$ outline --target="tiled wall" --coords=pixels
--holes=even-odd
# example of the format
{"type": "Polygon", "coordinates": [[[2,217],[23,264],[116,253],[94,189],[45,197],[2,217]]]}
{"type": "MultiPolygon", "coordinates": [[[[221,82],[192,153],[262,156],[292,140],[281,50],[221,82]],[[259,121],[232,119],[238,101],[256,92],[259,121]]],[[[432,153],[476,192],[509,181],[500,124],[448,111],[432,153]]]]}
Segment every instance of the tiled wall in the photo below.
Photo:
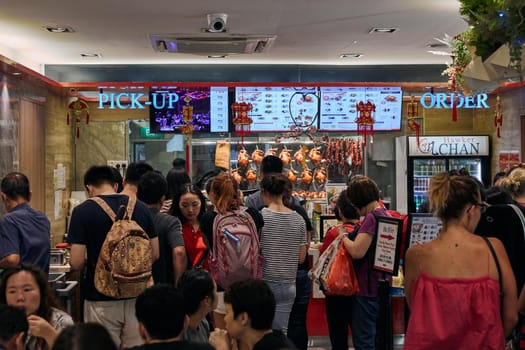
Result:
{"type": "Polygon", "coordinates": [[[75,172],[74,147],[72,126],[67,124],[67,97],[62,95],[49,93],[45,102],[46,130],[45,146],[46,148],[46,160],[45,164],[46,184],[45,200],[46,214],[51,222],[51,236],[53,245],[59,242],[62,242],[66,229],[68,206],[68,200],[73,183],[72,180],[75,172]],[[59,163],[66,167],[66,190],[57,190],[54,181],[54,170],[59,163]],[[58,217],[55,217],[55,206],[59,205],[58,217]],[[58,198],[58,202],[54,201],[58,198]]]}

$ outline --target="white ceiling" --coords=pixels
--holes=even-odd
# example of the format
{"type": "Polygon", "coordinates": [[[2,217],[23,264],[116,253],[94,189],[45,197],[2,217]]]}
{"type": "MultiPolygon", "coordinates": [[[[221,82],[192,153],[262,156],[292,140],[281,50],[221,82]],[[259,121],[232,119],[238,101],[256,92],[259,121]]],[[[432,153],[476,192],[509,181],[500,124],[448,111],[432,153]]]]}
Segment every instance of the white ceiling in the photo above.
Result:
{"type": "Polygon", "coordinates": [[[443,38],[445,34],[454,35],[466,30],[467,25],[458,14],[459,4],[457,0],[263,0],[195,0],[191,1],[169,0],[90,0],[86,1],[34,0],[0,0],[0,54],[41,72],[45,64],[200,64],[205,63],[264,64],[362,65],[407,64],[445,64],[451,57],[434,55],[426,51],[443,49],[431,49],[426,45],[439,43],[433,38],[443,38]],[[277,35],[275,43],[267,53],[231,56],[223,59],[211,59],[204,56],[154,52],[149,43],[149,34],[172,33],[199,34],[207,24],[206,13],[225,13],[229,15],[227,25],[229,33],[277,35]],[[44,27],[53,25],[68,26],[74,29],[74,33],[51,34],[44,27]],[[399,29],[393,34],[368,34],[373,27],[394,27],[399,29]],[[339,59],[341,53],[361,53],[363,57],[356,59],[339,59]],[[82,58],[80,53],[98,53],[102,58],[82,58]]]}

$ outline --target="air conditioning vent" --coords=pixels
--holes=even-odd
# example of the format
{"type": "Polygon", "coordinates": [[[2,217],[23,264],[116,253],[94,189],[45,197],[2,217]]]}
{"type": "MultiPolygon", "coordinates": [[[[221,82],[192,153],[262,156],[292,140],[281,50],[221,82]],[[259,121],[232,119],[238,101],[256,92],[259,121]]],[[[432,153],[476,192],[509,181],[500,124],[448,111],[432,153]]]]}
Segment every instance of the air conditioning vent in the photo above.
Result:
{"type": "Polygon", "coordinates": [[[194,36],[171,34],[166,35],[150,35],[150,41],[154,51],[189,54],[204,55],[218,55],[245,54],[262,53],[269,49],[275,40],[276,36],[264,35],[237,35],[233,34],[227,35],[221,35],[213,34],[209,35],[203,34],[200,36],[194,36]]]}

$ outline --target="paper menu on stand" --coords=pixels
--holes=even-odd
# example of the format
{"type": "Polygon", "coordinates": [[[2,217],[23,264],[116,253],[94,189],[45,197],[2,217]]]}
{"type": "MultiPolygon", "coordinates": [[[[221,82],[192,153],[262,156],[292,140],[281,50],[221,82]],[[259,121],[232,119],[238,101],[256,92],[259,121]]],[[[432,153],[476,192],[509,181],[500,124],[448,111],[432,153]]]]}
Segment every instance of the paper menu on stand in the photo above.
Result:
{"type": "Polygon", "coordinates": [[[437,237],[442,227],[442,223],[440,219],[432,214],[421,213],[410,213],[409,216],[408,233],[409,231],[409,243],[406,248],[414,244],[419,243],[426,243],[431,241],[437,237]]]}

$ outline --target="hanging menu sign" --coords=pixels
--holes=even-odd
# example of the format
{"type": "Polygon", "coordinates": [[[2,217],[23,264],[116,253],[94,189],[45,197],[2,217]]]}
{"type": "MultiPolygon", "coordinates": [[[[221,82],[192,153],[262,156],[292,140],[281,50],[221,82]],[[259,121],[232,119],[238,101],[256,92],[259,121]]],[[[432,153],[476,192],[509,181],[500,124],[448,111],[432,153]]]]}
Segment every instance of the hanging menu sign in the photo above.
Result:
{"type": "Polygon", "coordinates": [[[254,122],[250,125],[251,132],[277,132],[288,131],[294,125],[301,127],[317,126],[317,120],[319,105],[317,87],[249,87],[242,86],[235,89],[236,101],[251,103],[253,107],[250,116],[254,122]]]}
{"type": "Polygon", "coordinates": [[[370,101],[376,106],[374,117],[374,131],[381,131],[400,130],[401,126],[402,96],[401,87],[321,87],[320,118],[320,130],[325,131],[357,131],[357,125],[355,121],[358,116],[356,105],[361,101],[365,102],[370,101]]]}

